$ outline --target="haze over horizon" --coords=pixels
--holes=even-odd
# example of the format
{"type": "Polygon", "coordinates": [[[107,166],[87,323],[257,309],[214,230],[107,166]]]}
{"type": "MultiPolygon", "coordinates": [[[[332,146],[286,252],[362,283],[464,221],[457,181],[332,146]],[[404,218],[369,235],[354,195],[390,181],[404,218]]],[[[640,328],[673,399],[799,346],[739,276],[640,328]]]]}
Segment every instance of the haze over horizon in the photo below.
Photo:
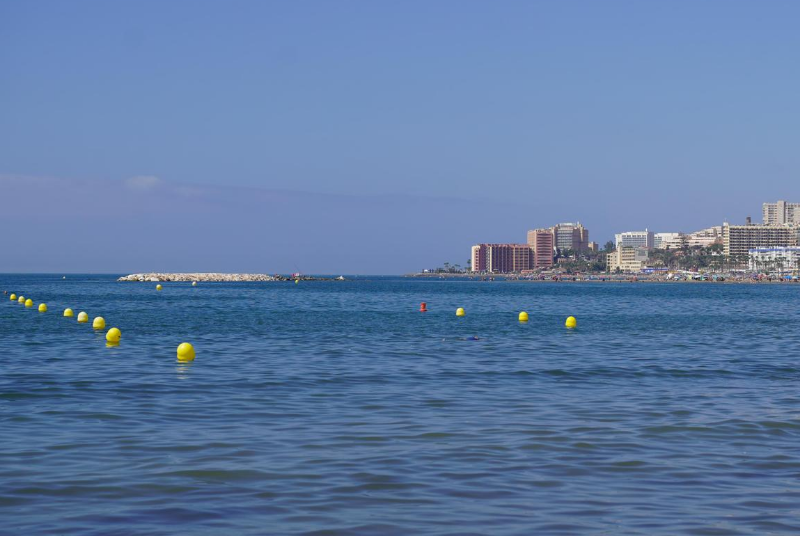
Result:
{"type": "Polygon", "coordinates": [[[397,274],[450,263],[465,264],[472,243],[525,241],[526,230],[579,219],[601,245],[616,232],[645,229],[688,232],[750,216],[760,222],[762,201],[800,201],[799,109],[800,3],[719,1],[703,2],[485,2],[459,1],[387,3],[259,2],[7,2],[0,5],[0,179],[1,272],[73,272],[202,271],[397,274]]]}

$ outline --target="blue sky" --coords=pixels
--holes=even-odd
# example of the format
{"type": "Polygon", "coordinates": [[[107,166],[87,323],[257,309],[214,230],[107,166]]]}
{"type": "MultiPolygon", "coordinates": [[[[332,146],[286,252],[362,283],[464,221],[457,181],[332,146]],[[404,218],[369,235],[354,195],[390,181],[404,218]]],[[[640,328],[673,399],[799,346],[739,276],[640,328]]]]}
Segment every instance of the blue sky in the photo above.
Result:
{"type": "Polygon", "coordinates": [[[465,262],[470,244],[485,241],[524,241],[526,229],[580,219],[599,243],[624,230],[685,231],[759,215],[762,201],[800,200],[798,133],[800,109],[800,3],[791,1],[541,2],[533,1],[275,2],[0,2],[0,197],[7,209],[0,212],[3,247],[0,271],[61,271],[212,270],[286,272],[400,273],[447,262],[465,262]],[[100,241],[120,239],[123,247],[111,256],[100,241]]]}

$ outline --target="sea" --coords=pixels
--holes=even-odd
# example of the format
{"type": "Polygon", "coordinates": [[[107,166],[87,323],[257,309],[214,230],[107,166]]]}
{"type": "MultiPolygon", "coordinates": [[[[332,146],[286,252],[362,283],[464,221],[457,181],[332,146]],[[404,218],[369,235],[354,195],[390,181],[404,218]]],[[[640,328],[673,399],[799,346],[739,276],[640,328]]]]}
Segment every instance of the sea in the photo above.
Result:
{"type": "Polygon", "coordinates": [[[800,533],[800,284],[533,282],[450,280],[359,276],[340,281],[241,283],[162,283],[120,283],[113,275],[0,275],[0,378],[0,534],[7,535],[618,535],[759,535],[800,533]],[[122,332],[120,345],[110,347],[90,322],[97,315],[122,332]],[[195,345],[196,360],[178,363],[175,348],[184,341],[195,345]],[[66,307],[89,313],[88,325],[61,315],[66,307]],[[32,309],[8,299],[12,292],[35,301],[32,309]],[[568,315],[577,318],[577,329],[564,328],[568,315]],[[518,322],[521,310],[529,313],[529,322],[518,322]]]}

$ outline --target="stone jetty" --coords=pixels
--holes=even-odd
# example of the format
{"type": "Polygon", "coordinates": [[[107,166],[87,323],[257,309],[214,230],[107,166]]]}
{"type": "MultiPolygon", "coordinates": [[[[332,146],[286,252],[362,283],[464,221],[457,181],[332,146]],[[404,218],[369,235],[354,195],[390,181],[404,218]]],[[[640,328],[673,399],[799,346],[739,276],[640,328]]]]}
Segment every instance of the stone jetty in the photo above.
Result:
{"type": "Polygon", "coordinates": [[[265,274],[240,274],[218,273],[140,273],[120,277],[117,281],[136,282],[189,282],[193,281],[204,282],[262,282],[283,280],[287,278],[265,274]]]}

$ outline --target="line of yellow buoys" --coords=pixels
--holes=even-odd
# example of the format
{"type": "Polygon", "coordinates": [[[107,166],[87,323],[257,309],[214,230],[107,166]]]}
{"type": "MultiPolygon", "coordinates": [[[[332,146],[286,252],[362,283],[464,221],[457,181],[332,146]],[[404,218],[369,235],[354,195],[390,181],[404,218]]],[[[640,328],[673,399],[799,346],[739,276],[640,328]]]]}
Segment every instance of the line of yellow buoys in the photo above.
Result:
{"type": "MultiPolygon", "coordinates": [[[[187,342],[182,342],[177,349],[177,357],[178,361],[186,362],[195,360],[195,351],[193,346],[187,342]]],[[[113,326],[106,334],[107,346],[118,346],[121,338],[121,331],[117,328],[113,326]]],[[[32,300],[12,293],[10,296],[11,301],[17,301],[24,304],[26,308],[31,308],[34,304],[32,300]]],[[[93,321],[93,329],[98,330],[104,329],[106,325],[104,317],[96,317],[93,321]]],[[[569,316],[565,322],[565,327],[569,329],[575,329],[577,326],[577,319],[573,316],[569,316]]],[[[88,313],[81,311],[78,315],[77,323],[88,323],[88,313]]],[[[519,322],[524,323],[529,321],[529,314],[525,311],[521,311],[518,316],[519,322]]],[[[464,308],[459,307],[456,311],[456,317],[466,317],[466,312],[464,308]]],[[[66,308],[63,313],[63,317],[73,317],[75,312],[70,308],[66,308]]],[[[47,304],[41,303],[38,308],[39,312],[43,313],[47,311],[47,304]]],[[[420,312],[427,312],[427,305],[424,301],[420,306],[420,312]]],[[[160,284],[156,284],[156,291],[162,291],[164,287],[160,284]]],[[[196,282],[192,282],[192,286],[196,286],[196,282]]]]}
{"type": "MultiPolygon", "coordinates": [[[[569,329],[575,329],[577,326],[577,319],[573,316],[569,316],[565,322],[565,327],[569,329]]],[[[524,323],[529,321],[529,314],[525,311],[521,311],[518,316],[519,322],[524,323]]],[[[463,317],[467,315],[464,308],[458,307],[455,313],[457,317],[463,317]]],[[[427,304],[423,302],[420,308],[420,312],[427,312],[427,304]]]]}
{"type": "MultiPolygon", "coordinates": [[[[195,358],[195,351],[193,346],[189,342],[184,342],[179,345],[177,349],[177,360],[183,362],[193,361],[195,358]]],[[[118,346],[121,339],[121,330],[116,327],[112,327],[106,333],[106,342],[108,347],[118,346]]],[[[9,297],[12,302],[16,301],[28,308],[32,308],[34,304],[33,300],[22,295],[18,296],[12,292],[9,297]]],[[[99,316],[94,318],[92,325],[93,329],[97,331],[103,330],[106,326],[106,322],[103,317],[99,316]]],[[[77,323],[88,323],[89,317],[85,311],[80,311],[77,316],[77,323]]],[[[74,311],[70,308],[66,308],[63,313],[63,317],[68,318],[74,317],[74,311]]],[[[40,303],[37,310],[42,314],[48,311],[46,303],[40,303]]],[[[162,284],[157,284],[156,291],[162,291],[162,284]]],[[[5,290],[3,294],[9,294],[5,290]]],[[[193,286],[197,285],[193,281],[193,286]]]]}

